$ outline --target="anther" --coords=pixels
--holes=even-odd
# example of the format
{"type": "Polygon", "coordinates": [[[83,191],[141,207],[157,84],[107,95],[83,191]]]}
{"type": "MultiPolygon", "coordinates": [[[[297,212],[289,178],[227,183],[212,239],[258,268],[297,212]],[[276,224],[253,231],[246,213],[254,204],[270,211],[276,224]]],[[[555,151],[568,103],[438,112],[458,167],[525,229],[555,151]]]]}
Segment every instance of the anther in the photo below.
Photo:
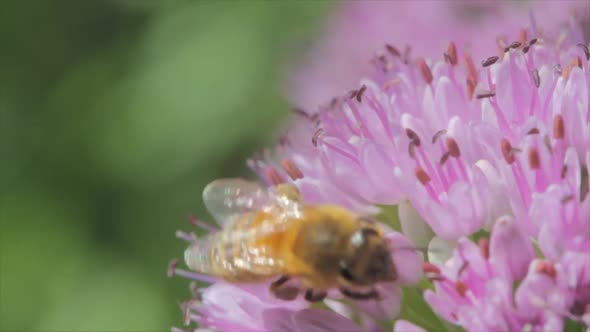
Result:
{"type": "Polygon", "coordinates": [[[486,91],[477,94],[476,97],[478,99],[490,98],[495,96],[495,92],[490,91],[486,91]]]}
{"type": "Polygon", "coordinates": [[[460,157],[460,150],[457,143],[455,139],[451,138],[447,138],[446,143],[447,149],[451,156],[456,158],[460,157]]]}
{"type": "Polygon", "coordinates": [[[425,81],[429,84],[433,81],[433,76],[431,70],[426,63],[424,59],[420,59],[418,62],[418,65],[420,69],[422,75],[425,81]]]}
{"type": "Polygon", "coordinates": [[[455,288],[457,292],[461,297],[465,297],[466,294],[469,289],[466,283],[462,281],[457,281],[455,284],[455,288]]]}
{"type": "Polygon", "coordinates": [[[362,85],[360,89],[358,91],[356,95],[356,99],[359,103],[362,102],[362,96],[364,92],[366,89],[366,85],[362,85]]]}
{"type": "Polygon", "coordinates": [[[385,47],[388,52],[395,57],[401,57],[401,54],[398,49],[393,46],[389,44],[386,44],[385,47]]]}
{"type": "Polygon", "coordinates": [[[524,54],[528,53],[528,52],[530,48],[530,47],[531,46],[528,45],[524,46],[522,51],[523,51],[524,54]]]}
{"type": "Polygon", "coordinates": [[[583,50],[587,61],[590,61],[590,50],[587,45],[583,44],[579,43],[581,44],[577,44],[577,46],[581,47],[583,50]]]}
{"type": "Polygon", "coordinates": [[[304,118],[309,118],[309,114],[305,111],[303,109],[297,108],[292,108],[291,111],[295,114],[304,118]]]}
{"type": "Polygon", "coordinates": [[[540,86],[540,77],[537,69],[533,69],[532,72],[534,82],[535,86],[535,87],[539,88],[540,86]]]}
{"type": "Polygon", "coordinates": [[[467,85],[467,90],[469,99],[472,99],[474,95],[475,90],[477,83],[476,81],[470,78],[469,77],[466,81],[467,85]]]}
{"type": "Polygon", "coordinates": [[[415,149],[417,145],[416,146],[416,141],[413,141],[413,140],[409,143],[408,150],[408,154],[409,154],[411,158],[415,158],[415,149]]]}
{"type": "Polygon", "coordinates": [[[535,44],[538,40],[537,38],[534,38],[529,41],[528,46],[531,46],[535,44]]]}
{"type": "Polygon", "coordinates": [[[553,148],[551,143],[551,139],[549,135],[545,135],[543,139],[544,144],[548,151],[552,154],[553,154],[553,148]]]}
{"type": "Polygon", "coordinates": [[[499,57],[497,56],[492,56],[482,61],[481,63],[483,67],[487,67],[492,65],[496,63],[499,59],[499,57]]]}
{"type": "Polygon", "coordinates": [[[447,130],[445,129],[443,129],[436,132],[432,139],[432,144],[435,144],[438,139],[445,134],[446,134],[447,130]]]}
{"type": "Polygon", "coordinates": [[[484,237],[479,239],[478,244],[480,251],[481,255],[486,259],[488,259],[490,256],[490,243],[489,239],[484,237]]]}
{"type": "Polygon", "coordinates": [[[423,265],[423,272],[425,273],[440,274],[441,272],[439,268],[435,265],[429,262],[424,262],[423,265]]]}
{"type": "Polygon", "coordinates": [[[548,261],[540,261],[536,268],[536,272],[539,273],[545,274],[552,278],[555,278],[557,273],[556,269],[554,264],[548,261]]]}
{"type": "Polygon", "coordinates": [[[281,163],[283,167],[283,168],[286,172],[291,178],[293,180],[295,180],[303,178],[303,174],[301,171],[295,164],[292,160],[288,159],[284,159],[281,163]]]}
{"type": "Polygon", "coordinates": [[[440,166],[441,165],[444,165],[450,156],[452,154],[448,151],[446,151],[442,156],[439,161],[440,166]]]}
{"type": "Polygon", "coordinates": [[[454,42],[450,42],[447,51],[444,55],[446,60],[453,66],[458,64],[458,57],[456,45],[454,42]]]}
{"type": "Polygon", "coordinates": [[[465,61],[467,66],[468,74],[468,79],[474,80],[475,84],[478,80],[478,72],[476,67],[471,56],[467,54],[466,56],[465,54],[465,61]]]}
{"type": "Polygon", "coordinates": [[[519,37],[519,41],[524,44],[525,43],[526,43],[528,38],[527,31],[526,29],[522,29],[520,32],[519,37]]]}
{"type": "Polygon", "coordinates": [[[540,134],[540,132],[538,128],[534,127],[535,128],[532,128],[525,134],[530,135],[536,135],[540,134]]]}
{"type": "Polygon", "coordinates": [[[170,278],[174,276],[178,265],[179,260],[177,259],[173,259],[169,264],[168,266],[167,275],[170,278]]]}
{"type": "Polygon", "coordinates": [[[272,184],[276,186],[280,184],[284,183],[284,180],[280,175],[277,170],[273,167],[268,167],[266,170],[266,174],[270,180],[272,184]]]}
{"type": "Polygon", "coordinates": [[[518,41],[515,41],[513,42],[508,46],[512,49],[515,49],[520,47],[523,43],[518,41]]]}
{"type": "Polygon", "coordinates": [[[530,149],[528,155],[529,167],[530,165],[531,169],[539,169],[541,165],[540,164],[540,157],[537,149],[533,147],[531,148],[530,149]]]}
{"type": "Polygon", "coordinates": [[[323,136],[324,132],[325,131],[321,128],[320,128],[313,134],[312,138],[312,142],[313,146],[317,147],[318,143],[318,140],[323,136]]]}
{"type": "Polygon", "coordinates": [[[512,164],[515,160],[515,157],[513,148],[509,141],[506,139],[502,139],[501,144],[501,149],[505,160],[508,164],[512,164]]]}
{"type": "Polygon", "coordinates": [[[565,204],[571,202],[575,197],[574,195],[570,194],[571,195],[567,195],[561,198],[560,202],[562,203],[560,204],[565,204]]]}
{"type": "Polygon", "coordinates": [[[562,169],[561,170],[561,174],[560,172],[561,179],[564,179],[566,177],[568,169],[567,165],[563,165],[562,169]]]}
{"type": "Polygon", "coordinates": [[[557,114],[554,119],[553,126],[553,137],[556,139],[563,139],[565,136],[565,128],[563,116],[561,114],[557,114]]]}
{"type": "Polygon", "coordinates": [[[405,130],[406,134],[411,141],[415,143],[416,146],[420,146],[421,145],[421,141],[417,134],[411,129],[407,128],[405,130]]]}
{"type": "Polygon", "coordinates": [[[415,175],[418,180],[424,185],[428,184],[430,181],[431,180],[429,176],[424,169],[420,168],[417,168],[415,172],[415,175]]]}

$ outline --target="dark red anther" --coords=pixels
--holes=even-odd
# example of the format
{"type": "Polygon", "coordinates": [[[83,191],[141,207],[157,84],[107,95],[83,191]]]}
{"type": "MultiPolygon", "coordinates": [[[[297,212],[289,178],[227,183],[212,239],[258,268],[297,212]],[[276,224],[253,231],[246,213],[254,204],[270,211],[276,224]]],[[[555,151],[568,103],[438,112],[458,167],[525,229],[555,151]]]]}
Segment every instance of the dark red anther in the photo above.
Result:
{"type": "Polygon", "coordinates": [[[495,92],[490,91],[486,91],[484,92],[478,93],[476,96],[477,99],[481,99],[490,98],[495,96],[495,92]]]}
{"type": "Polygon", "coordinates": [[[577,44],[577,46],[581,47],[583,50],[587,61],[590,61],[590,50],[587,45],[583,44],[577,44]]]}
{"type": "Polygon", "coordinates": [[[563,167],[562,167],[560,175],[561,179],[564,179],[566,177],[568,169],[567,165],[563,165],[563,167]]]}
{"type": "Polygon", "coordinates": [[[537,38],[534,38],[529,41],[528,46],[531,46],[535,44],[538,40],[537,38]]]}
{"type": "Polygon", "coordinates": [[[444,165],[447,161],[450,156],[450,152],[448,151],[446,151],[442,156],[439,161],[440,166],[441,165],[444,165]]]}
{"type": "Polygon", "coordinates": [[[416,142],[414,141],[410,141],[408,148],[408,154],[409,154],[411,158],[415,158],[415,154],[416,142]]]}
{"type": "Polygon", "coordinates": [[[446,134],[447,130],[445,129],[443,129],[436,132],[432,139],[432,144],[435,144],[438,139],[443,135],[446,134]]]}
{"type": "Polygon", "coordinates": [[[531,46],[528,45],[524,46],[522,51],[523,51],[524,54],[528,53],[528,52],[530,48],[530,47],[531,46]]]}
{"type": "Polygon", "coordinates": [[[421,145],[421,141],[417,134],[411,129],[407,128],[405,130],[407,136],[415,145],[419,147],[421,145]]]}
{"type": "Polygon", "coordinates": [[[465,56],[465,60],[467,67],[468,75],[468,79],[469,79],[473,80],[476,84],[478,81],[478,72],[476,67],[471,56],[467,54],[465,56]]]}
{"type": "Polygon", "coordinates": [[[492,65],[496,63],[499,59],[499,57],[497,56],[491,56],[481,62],[481,63],[484,68],[492,65]]]}
{"type": "Polygon", "coordinates": [[[324,130],[321,128],[319,128],[314,134],[312,137],[312,144],[317,147],[318,143],[318,141],[323,134],[324,134],[324,130]]]}
{"type": "Polygon", "coordinates": [[[470,78],[466,79],[468,98],[472,100],[475,92],[475,89],[477,85],[477,82],[470,78]]]}
{"type": "Polygon", "coordinates": [[[527,42],[528,36],[527,31],[526,29],[522,29],[520,32],[519,37],[519,41],[523,44],[525,44],[527,42]]]}
{"type": "Polygon", "coordinates": [[[288,159],[284,159],[281,163],[283,167],[286,172],[291,178],[293,180],[295,180],[303,178],[303,174],[301,171],[295,164],[292,160],[288,159]]]}
{"type": "Polygon", "coordinates": [[[457,292],[460,296],[465,297],[466,294],[469,289],[468,285],[465,282],[461,281],[457,281],[455,284],[455,288],[457,292]]]}
{"type": "Polygon", "coordinates": [[[431,70],[427,64],[426,63],[424,59],[420,59],[418,62],[418,66],[420,69],[422,76],[428,85],[429,84],[433,81],[433,76],[431,70]]]}
{"type": "Polygon", "coordinates": [[[423,265],[423,272],[425,273],[440,274],[441,272],[439,268],[435,265],[429,262],[424,262],[423,265]]]}
{"type": "Polygon", "coordinates": [[[488,259],[490,256],[490,243],[489,239],[484,237],[479,239],[478,244],[480,251],[481,255],[486,259],[488,259]]]}
{"type": "Polygon", "coordinates": [[[541,165],[540,164],[540,158],[538,150],[534,147],[531,147],[529,150],[528,155],[529,167],[530,165],[531,169],[539,169],[541,165]]]}
{"type": "Polygon", "coordinates": [[[416,178],[424,185],[428,184],[430,181],[431,180],[429,176],[424,169],[420,168],[417,168],[415,172],[416,178]]]}
{"type": "Polygon", "coordinates": [[[533,69],[532,72],[534,82],[535,86],[535,87],[539,88],[540,86],[540,77],[537,69],[533,69]]]}
{"type": "Polygon", "coordinates": [[[449,137],[446,141],[446,144],[448,151],[452,157],[456,158],[460,157],[460,150],[457,143],[455,139],[449,137]]]}
{"type": "Polygon", "coordinates": [[[285,182],[284,180],[278,172],[274,167],[268,167],[266,170],[266,174],[273,185],[277,186],[285,182]]]}
{"type": "Polygon", "coordinates": [[[177,267],[179,262],[178,259],[174,259],[169,263],[168,267],[167,274],[168,277],[172,277],[175,275],[176,269],[177,267]]]}
{"type": "Polygon", "coordinates": [[[362,85],[360,89],[358,91],[356,95],[356,99],[359,103],[362,102],[362,96],[366,89],[366,85],[362,85]]]}
{"type": "Polygon", "coordinates": [[[508,164],[512,164],[515,160],[514,150],[512,146],[508,140],[506,139],[502,139],[501,144],[501,149],[505,160],[508,164]]]}
{"type": "Polygon", "coordinates": [[[538,128],[534,127],[535,128],[532,128],[525,134],[530,135],[536,135],[540,134],[540,132],[538,128]]]}
{"type": "Polygon", "coordinates": [[[574,200],[575,196],[570,194],[571,195],[567,195],[561,198],[561,204],[565,204],[570,202],[574,200]]]}
{"type": "Polygon", "coordinates": [[[565,136],[565,128],[563,116],[561,114],[557,114],[554,118],[553,125],[553,137],[556,139],[563,139],[565,136]]]}
{"type": "Polygon", "coordinates": [[[556,277],[557,271],[554,264],[552,262],[544,260],[546,261],[540,261],[536,268],[536,272],[548,275],[549,277],[554,278],[556,277]]]}
{"type": "Polygon", "coordinates": [[[395,57],[401,57],[401,54],[398,49],[393,46],[389,44],[386,44],[385,47],[388,52],[395,57]]]}
{"type": "Polygon", "coordinates": [[[449,63],[454,66],[458,64],[458,57],[456,45],[454,42],[450,42],[446,52],[445,54],[445,58],[448,62],[449,63]]]}

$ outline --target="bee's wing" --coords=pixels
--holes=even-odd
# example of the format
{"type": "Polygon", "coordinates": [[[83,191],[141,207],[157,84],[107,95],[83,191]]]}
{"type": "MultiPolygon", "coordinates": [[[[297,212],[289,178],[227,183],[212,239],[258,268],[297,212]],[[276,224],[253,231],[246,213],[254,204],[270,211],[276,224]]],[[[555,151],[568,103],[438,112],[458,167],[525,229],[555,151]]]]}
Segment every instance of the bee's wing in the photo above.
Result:
{"type": "Polygon", "coordinates": [[[298,213],[300,209],[300,204],[286,195],[277,193],[269,190],[258,183],[238,178],[229,178],[216,180],[207,185],[203,192],[203,199],[206,207],[220,225],[227,226],[248,212],[260,211],[269,212],[274,209],[278,213],[277,209],[287,217],[298,213]]]}

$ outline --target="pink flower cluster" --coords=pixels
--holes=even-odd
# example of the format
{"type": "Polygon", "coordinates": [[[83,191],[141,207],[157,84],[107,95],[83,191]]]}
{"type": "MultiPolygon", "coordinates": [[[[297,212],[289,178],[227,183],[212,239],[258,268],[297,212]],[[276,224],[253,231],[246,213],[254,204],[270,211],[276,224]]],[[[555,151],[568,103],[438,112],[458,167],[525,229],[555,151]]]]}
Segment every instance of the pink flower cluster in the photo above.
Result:
{"type": "MultiPolygon", "coordinates": [[[[379,212],[379,205],[398,205],[402,234],[391,231],[392,252],[401,275],[398,283],[379,286],[385,297],[381,303],[355,303],[361,313],[355,313],[333,293],[325,303],[331,310],[312,308],[305,302],[285,302],[272,298],[266,288],[244,287],[218,282],[205,289],[195,290],[194,299],[185,304],[186,322],[198,322],[201,327],[219,331],[382,331],[379,320],[396,318],[402,305],[400,284],[416,284],[423,271],[434,286],[424,292],[424,299],[441,318],[468,331],[562,331],[568,323],[590,328],[590,92],[590,58],[589,41],[578,16],[570,19],[563,29],[552,25],[544,29],[534,20],[513,33],[493,38],[493,44],[482,57],[484,47],[467,47],[465,41],[474,35],[460,36],[458,43],[452,41],[436,55],[425,50],[425,57],[413,59],[408,52],[387,43],[371,60],[373,72],[347,93],[317,108],[295,111],[297,117],[274,151],[267,150],[248,162],[265,182],[275,185],[289,180],[296,185],[309,203],[335,203],[363,213],[379,212]],[[423,266],[421,256],[405,248],[418,245],[433,248],[423,266]],[[444,242],[446,249],[434,248],[444,242]]],[[[394,331],[425,331],[419,323],[397,319],[394,331]]],[[[201,276],[173,267],[173,272],[202,280],[201,276]]],[[[590,7],[580,17],[590,20],[590,7]]],[[[508,20],[515,26],[523,21],[508,20]]]]}

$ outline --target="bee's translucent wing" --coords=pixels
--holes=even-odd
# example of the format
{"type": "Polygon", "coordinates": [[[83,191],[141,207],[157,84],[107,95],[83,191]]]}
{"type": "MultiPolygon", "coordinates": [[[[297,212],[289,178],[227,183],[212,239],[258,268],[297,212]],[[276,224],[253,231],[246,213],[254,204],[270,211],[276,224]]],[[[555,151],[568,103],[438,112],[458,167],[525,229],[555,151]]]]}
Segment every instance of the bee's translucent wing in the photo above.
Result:
{"type": "Polygon", "coordinates": [[[299,203],[284,194],[273,192],[258,183],[238,178],[230,178],[216,180],[207,185],[203,192],[203,199],[206,207],[220,225],[225,226],[231,224],[246,213],[256,211],[270,212],[271,209],[281,209],[283,214],[287,217],[298,213],[300,207],[299,203]]]}
{"type": "Polygon", "coordinates": [[[249,281],[256,281],[263,277],[273,275],[282,271],[285,265],[280,248],[280,234],[288,230],[288,224],[285,219],[281,220],[274,216],[256,213],[247,213],[234,223],[230,224],[220,231],[198,239],[185,251],[185,262],[192,270],[230,280],[249,281]]]}

